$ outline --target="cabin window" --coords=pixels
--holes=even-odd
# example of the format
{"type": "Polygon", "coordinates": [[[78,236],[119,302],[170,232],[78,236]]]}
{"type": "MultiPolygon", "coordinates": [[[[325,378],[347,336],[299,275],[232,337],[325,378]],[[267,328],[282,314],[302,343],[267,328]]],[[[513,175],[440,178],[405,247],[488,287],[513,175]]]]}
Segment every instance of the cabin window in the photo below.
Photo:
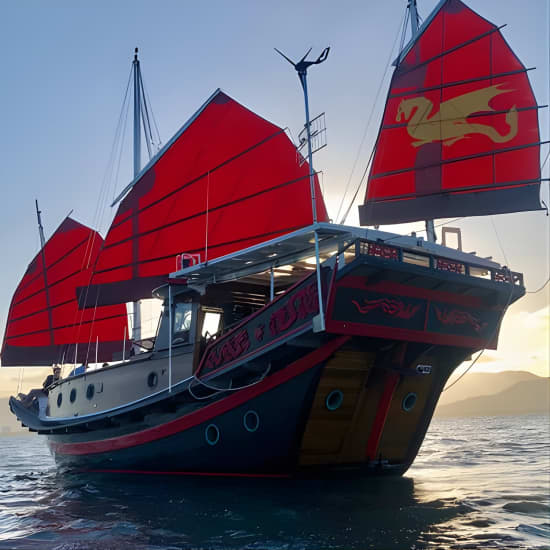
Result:
{"type": "Polygon", "coordinates": [[[184,343],[189,341],[189,337],[192,318],[192,304],[189,302],[181,302],[174,304],[173,331],[173,343],[184,343]]]}
{"type": "Polygon", "coordinates": [[[220,324],[222,317],[223,312],[219,311],[213,311],[209,310],[204,312],[204,319],[202,327],[201,336],[205,337],[215,335],[220,329],[220,324]]]}
{"type": "Polygon", "coordinates": [[[87,386],[86,395],[87,399],[89,400],[93,399],[95,392],[95,388],[94,384],[90,384],[87,386]]]}
{"type": "Polygon", "coordinates": [[[158,377],[157,373],[153,371],[148,376],[147,382],[149,387],[153,388],[157,386],[158,382],[158,377]]]}

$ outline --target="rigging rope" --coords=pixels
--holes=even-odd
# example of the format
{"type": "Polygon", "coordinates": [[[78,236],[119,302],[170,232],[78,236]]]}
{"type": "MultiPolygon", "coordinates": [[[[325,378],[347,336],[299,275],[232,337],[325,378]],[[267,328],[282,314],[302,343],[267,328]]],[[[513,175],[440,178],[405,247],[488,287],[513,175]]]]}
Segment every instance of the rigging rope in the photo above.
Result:
{"type": "Polygon", "coordinates": [[[546,286],[550,281],[550,277],[543,283],[544,284],[537,289],[538,290],[532,291],[526,291],[526,293],[531,294],[536,294],[544,289],[546,286]]]}
{"type": "MultiPolygon", "coordinates": [[[[406,9],[404,18],[400,24],[389,55],[382,78],[381,79],[379,85],[367,122],[353,165],[349,178],[336,215],[336,220],[340,217],[340,213],[344,203],[357,164],[361,155],[362,150],[374,113],[388,70],[391,66],[391,61],[393,57],[393,52],[400,34],[404,32],[406,21],[408,14],[408,9],[406,9]]],[[[347,216],[346,214],[340,223],[344,223],[347,216]]],[[[356,191],[352,204],[357,195],[356,191]]],[[[370,163],[370,159],[367,165],[367,167],[370,163]]],[[[347,212],[351,209],[351,205],[347,212]]],[[[362,179],[359,185],[361,185],[362,179]]]]}
{"type": "MultiPolygon", "coordinates": [[[[514,283],[510,281],[510,292],[505,306],[502,311],[499,321],[496,323],[490,336],[487,340],[487,345],[493,340],[496,334],[498,328],[510,303],[513,293],[514,287],[514,283]]],[[[482,348],[475,359],[471,363],[465,371],[452,383],[448,386],[443,389],[442,393],[448,390],[456,384],[466,375],[482,356],[486,350],[485,348],[482,348]]]]}
{"type": "MultiPolygon", "coordinates": [[[[146,98],[146,105],[148,105],[151,113],[151,116],[156,133],[155,137],[157,140],[156,152],[160,150],[162,142],[160,134],[154,113],[152,108],[152,104],[146,87],[142,78],[141,80],[143,95],[143,97],[146,98]]],[[[151,144],[155,146],[155,144],[152,138],[152,131],[151,133],[151,144]]],[[[151,126],[150,129],[151,131],[151,126]]]]}
{"type": "MultiPolygon", "coordinates": [[[[271,362],[269,362],[266,369],[258,379],[248,384],[236,387],[230,387],[222,388],[208,384],[197,377],[194,373],[193,378],[197,383],[199,385],[201,385],[218,393],[232,391],[237,391],[251,387],[263,381],[270,371],[271,369],[271,362]]],[[[202,400],[207,399],[211,397],[216,394],[210,394],[206,396],[201,397],[197,396],[193,393],[191,389],[191,382],[188,387],[188,391],[193,398],[197,400],[202,400]]]]}
{"type": "MultiPolygon", "coordinates": [[[[514,283],[511,275],[511,271],[507,257],[507,256],[503,247],[495,224],[492,216],[489,216],[502,254],[507,265],[506,269],[510,275],[509,279],[510,281],[510,292],[505,306],[502,310],[498,323],[496,323],[490,336],[487,340],[486,345],[488,345],[495,337],[506,311],[510,304],[512,298],[514,287],[514,283]]],[[[478,361],[486,350],[484,347],[463,373],[451,384],[445,388],[442,392],[446,391],[452,387],[464,377],[478,361]]]]}

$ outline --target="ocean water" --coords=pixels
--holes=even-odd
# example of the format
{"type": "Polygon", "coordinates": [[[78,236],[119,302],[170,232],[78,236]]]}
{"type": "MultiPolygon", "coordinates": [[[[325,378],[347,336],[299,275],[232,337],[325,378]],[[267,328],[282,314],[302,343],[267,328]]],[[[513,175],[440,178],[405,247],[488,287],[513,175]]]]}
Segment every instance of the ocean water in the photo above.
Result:
{"type": "Polygon", "coordinates": [[[517,548],[550,549],[550,419],[546,416],[435,419],[414,465],[403,478],[345,480],[247,480],[158,476],[110,475],[60,476],[41,437],[8,437],[0,439],[0,549],[53,549],[57,550],[120,549],[152,550],[193,549],[433,549],[517,548]]]}

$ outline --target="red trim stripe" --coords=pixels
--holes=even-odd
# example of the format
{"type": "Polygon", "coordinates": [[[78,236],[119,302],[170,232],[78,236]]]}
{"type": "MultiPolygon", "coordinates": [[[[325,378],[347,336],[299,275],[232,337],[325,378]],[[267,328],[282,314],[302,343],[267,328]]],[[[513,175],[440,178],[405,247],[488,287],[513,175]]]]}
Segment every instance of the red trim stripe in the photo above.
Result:
{"type": "Polygon", "coordinates": [[[326,359],[347,341],[351,338],[346,335],[335,338],[316,350],[248,389],[240,391],[198,410],[164,424],[122,436],[93,441],[69,443],[48,442],[53,452],[63,455],[79,455],[96,454],[115,451],[141,445],[179,433],[218,416],[230,410],[239,406],[247,401],[268,391],[307,371],[326,359]]]}
{"type": "Polygon", "coordinates": [[[382,433],[387,417],[393,397],[395,389],[399,380],[399,375],[395,373],[390,373],[386,375],[386,381],[382,395],[381,395],[376,415],[367,444],[366,451],[366,456],[367,460],[375,460],[382,433]]]}

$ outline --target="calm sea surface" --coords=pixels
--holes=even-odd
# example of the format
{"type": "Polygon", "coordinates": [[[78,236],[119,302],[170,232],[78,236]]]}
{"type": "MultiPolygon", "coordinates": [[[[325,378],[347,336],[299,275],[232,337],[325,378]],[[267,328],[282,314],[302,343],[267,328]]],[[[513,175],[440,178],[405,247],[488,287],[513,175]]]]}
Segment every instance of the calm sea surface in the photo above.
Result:
{"type": "Polygon", "coordinates": [[[114,476],[60,477],[41,437],[8,437],[0,439],[0,549],[47,549],[66,550],[107,549],[165,550],[182,548],[205,549],[297,549],[545,548],[550,550],[550,418],[542,416],[435,419],[416,462],[404,478],[339,481],[240,480],[146,476],[114,476]]]}

